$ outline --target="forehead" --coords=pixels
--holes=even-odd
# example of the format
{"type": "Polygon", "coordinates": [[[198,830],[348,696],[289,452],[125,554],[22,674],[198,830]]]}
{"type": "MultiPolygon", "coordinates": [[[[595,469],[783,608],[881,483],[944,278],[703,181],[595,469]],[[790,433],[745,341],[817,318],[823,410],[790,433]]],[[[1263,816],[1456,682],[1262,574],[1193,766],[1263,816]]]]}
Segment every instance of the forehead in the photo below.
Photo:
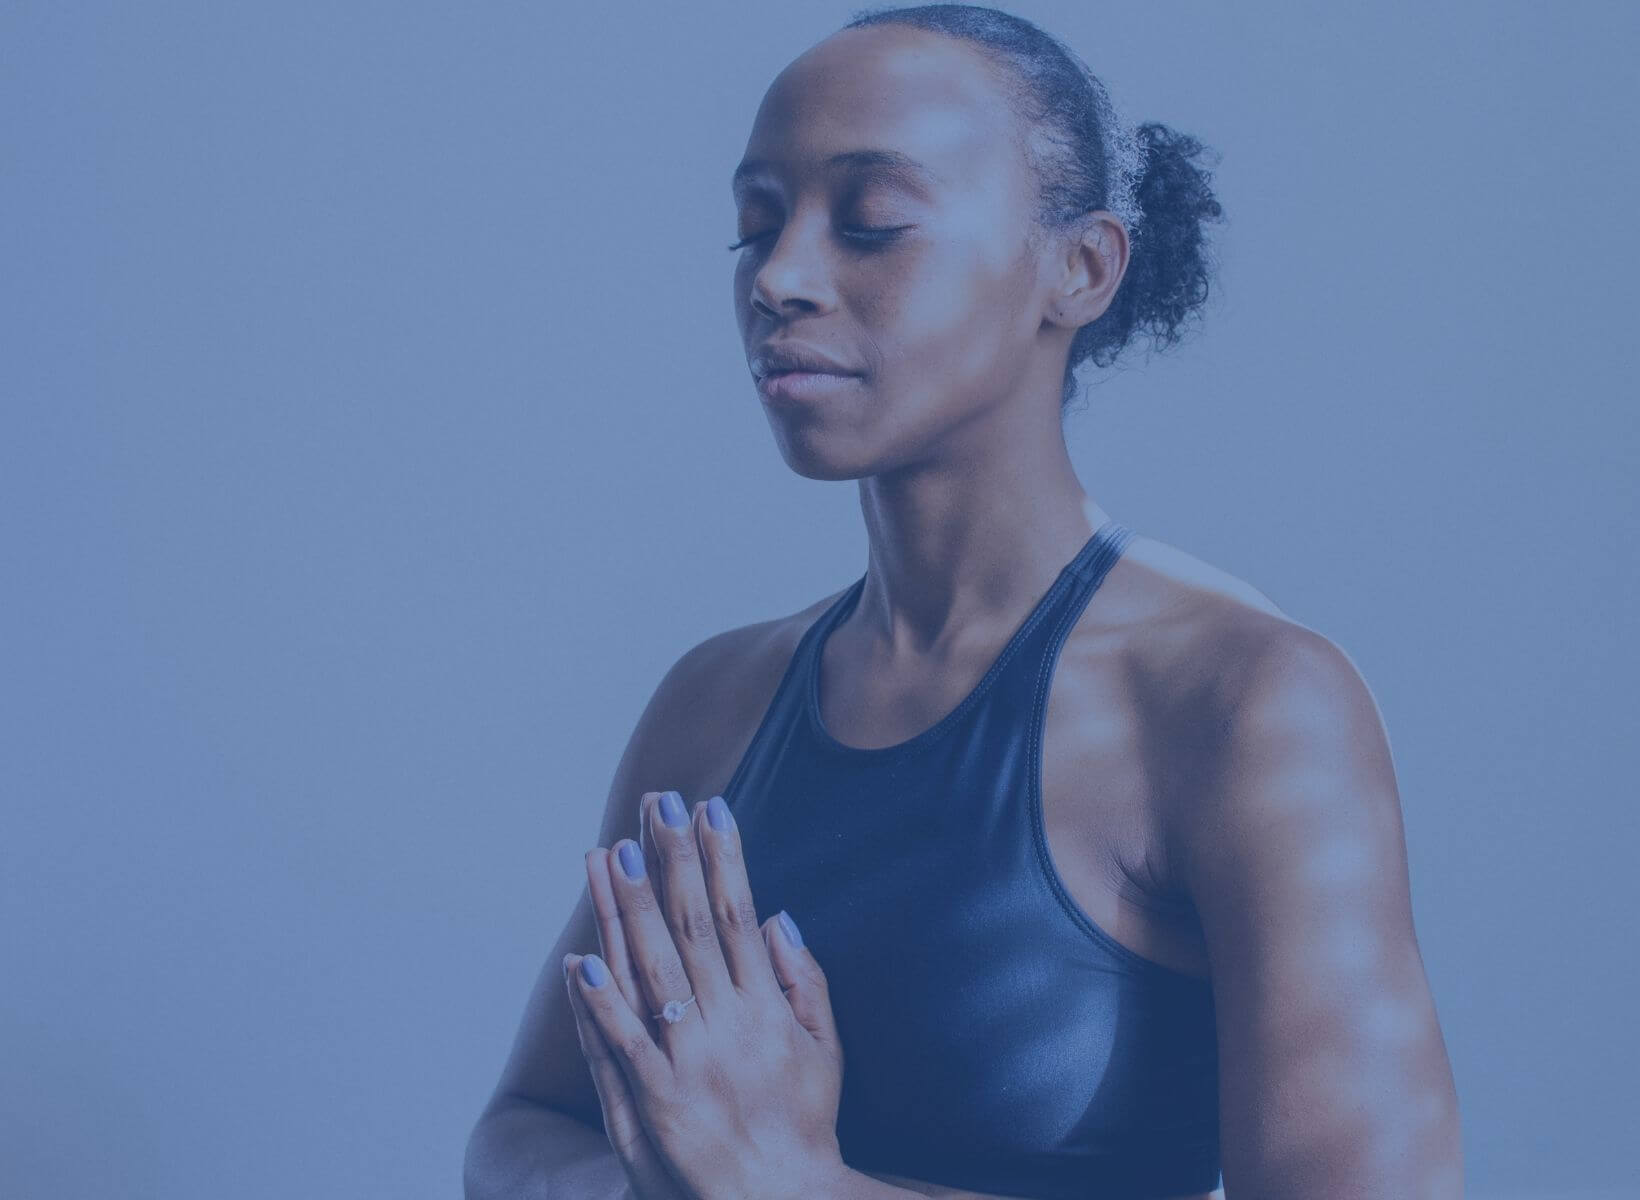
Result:
{"type": "Polygon", "coordinates": [[[774,80],[760,105],[735,182],[737,192],[799,174],[867,170],[890,176],[924,192],[965,188],[996,173],[1013,153],[1013,117],[991,63],[975,48],[959,40],[923,30],[892,25],[839,31],[800,56],[774,80]],[[906,158],[922,165],[921,172],[903,162],[906,158]]]}

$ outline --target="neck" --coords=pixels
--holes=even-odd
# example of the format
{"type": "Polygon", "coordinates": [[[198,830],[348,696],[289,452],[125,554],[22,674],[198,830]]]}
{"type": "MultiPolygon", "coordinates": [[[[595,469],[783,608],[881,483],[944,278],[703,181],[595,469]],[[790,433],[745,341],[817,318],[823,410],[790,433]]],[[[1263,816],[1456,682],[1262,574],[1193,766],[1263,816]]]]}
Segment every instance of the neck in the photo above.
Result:
{"type": "Polygon", "coordinates": [[[936,657],[951,650],[956,637],[994,643],[997,629],[1011,630],[1041,598],[1065,566],[1109,517],[1081,486],[1067,452],[1057,410],[1052,411],[1050,429],[1024,427],[1017,422],[1011,430],[979,430],[962,452],[860,479],[860,499],[869,539],[869,561],[861,597],[847,623],[885,659],[936,657]]]}

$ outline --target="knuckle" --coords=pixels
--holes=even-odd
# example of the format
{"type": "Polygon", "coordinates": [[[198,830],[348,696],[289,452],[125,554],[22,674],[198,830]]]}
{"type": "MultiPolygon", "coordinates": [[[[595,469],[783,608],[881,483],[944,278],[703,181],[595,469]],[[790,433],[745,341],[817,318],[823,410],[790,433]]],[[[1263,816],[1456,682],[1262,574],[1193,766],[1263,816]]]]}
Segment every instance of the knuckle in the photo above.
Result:
{"type": "Polygon", "coordinates": [[[741,862],[741,854],[737,839],[733,837],[719,837],[713,849],[713,856],[718,860],[727,864],[735,864],[741,862]]]}
{"type": "Polygon", "coordinates": [[[634,1164],[642,1161],[644,1151],[647,1149],[647,1139],[641,1125],[628,1122],[613,1122],[606,1116],[605,1123],[611,1145],[616,1155],[623,1163],[634,1164]]]}
{"type": "Polygon", "coordinates": [[[660,854],[666,863],[674,865],[689,864],[697,858],[695,843],[689,829],[686,825],[681,829],[667,831],[672,835],[658,839],[660,854]]]}
{"type": "Polygon", "coordinates": [[[750,936],[759,932],[760,926],[753,901],[749,895],[718,897],[714,899],[715,919],[721,927],[738,937],[750,936]]]}
{"type": "Polygon", "coordinates": [[[696,947],[705,947],[714,944],[717,936],[714,918],[710,909],[699,907],[691,904],[682,906],[672,919],[670,924],[675,940],[696,947]]]}
{"type": "Polygon", "coordinates": [[[652,889],[639,884],[631,889],[628,895],[628,906],[631,912],[637,915],[646,914],[657,907],[657,900],[652,889]]]}

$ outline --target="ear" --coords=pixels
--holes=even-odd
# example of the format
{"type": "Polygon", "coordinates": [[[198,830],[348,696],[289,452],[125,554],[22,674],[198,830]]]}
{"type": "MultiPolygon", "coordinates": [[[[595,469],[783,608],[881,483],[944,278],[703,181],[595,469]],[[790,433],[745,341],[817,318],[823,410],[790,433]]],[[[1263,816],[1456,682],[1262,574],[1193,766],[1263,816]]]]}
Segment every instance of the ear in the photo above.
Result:
{"type": "Polygon", "coordinates": [[[1049,317],[1057,324],[1074,329],[1093,322],[1109,308],[1129,262],[1130,246],[1126,230],[1114,215],[1105,210],[1096,210],[1085,215],[1082,221],[1064,235],[1061,279],[1055,296],[1049,307],[1049,317]]]}

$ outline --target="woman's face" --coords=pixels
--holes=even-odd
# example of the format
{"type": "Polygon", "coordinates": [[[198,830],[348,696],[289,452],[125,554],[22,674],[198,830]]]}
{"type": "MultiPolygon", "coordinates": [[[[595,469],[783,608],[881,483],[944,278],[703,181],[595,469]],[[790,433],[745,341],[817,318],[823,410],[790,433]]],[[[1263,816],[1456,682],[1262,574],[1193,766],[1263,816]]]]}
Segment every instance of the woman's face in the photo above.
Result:
{"type": "Polygon", "coordinates": [[[808,478],[857,478],[933,458],[942,435],[1009,404],[1029,380],[1050,379],[1055,421],[1064,346],[1056,368],[1044,375],[1040,257],[1026,241],[1038,194],[1016,139],[1015,119],[988,63],[961,41],[903,26],[841,30],[800,57],[775,80],[760,106],[734,186],[738,255],[734,279],[735,310],[749,361],[766,345],[810,347],[860,374],[813,396],[787,400],[759,392],[788,464],[808,478]]]}

